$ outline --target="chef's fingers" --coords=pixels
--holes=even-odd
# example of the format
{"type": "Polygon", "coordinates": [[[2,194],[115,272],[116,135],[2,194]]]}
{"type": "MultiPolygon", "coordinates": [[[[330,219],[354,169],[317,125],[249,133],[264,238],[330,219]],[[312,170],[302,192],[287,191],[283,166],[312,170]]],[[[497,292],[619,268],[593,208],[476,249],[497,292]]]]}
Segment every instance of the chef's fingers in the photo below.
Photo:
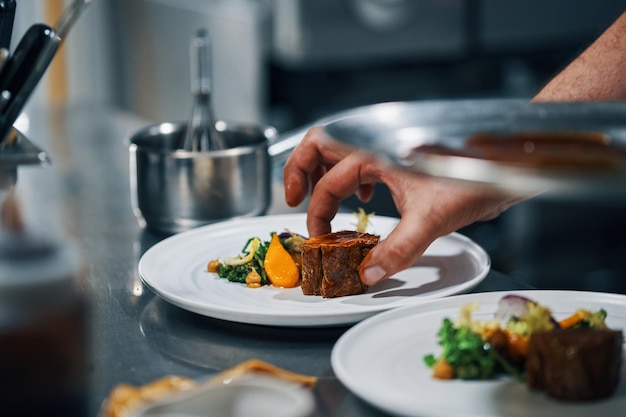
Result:
{"type": "Polygon", "coordinates": [[[447,232],[447,221],[445,209],[442,213],[441,199],[446,193],[451,191],[437,185],[437,179],[390,167],[380,172],[379,180],[387,186],[390,192],[394,203],[401,217],[400,221],[387,237],[371,250],[363,261],[359,269],[359,274],[363,282],[368,285],[372,285],[412,265],[419,259],[430,244],[441,234],[447,232]]]}
{"type": "Polygon", "coordinates": [[[428,247],[438,236],[432,228],[425,227],[418,216],[407,215],[402,217],[400,221],[390,234],[368,253],[359,268],[359,275],[363,283],[367,285],[373,285],[387,278],[400,271],[410,267],[421,257],[428,247]]]}
{"type": "Polygon", "coordinates": [[[356,194],[360,201],[361,201],[365,203],[370,201],[373,197],[374,193],[374,184],[363,184],[358,187],[356,194]]]}
{"type": "Polygon", "coordinates": [[[395,203],[401,215],[401,220],[390,234],[369,252],[359,268],[360,277],[365,284],[372,285],[396,273],[413,265],[423,254],[431,243],[438,238],[475,222],[494,218],[514,204],[526,197],[502,193],[497,191],[448,180],[398,172],[392,176],[386,171],[381,176],[381,181],[388,185],[395,203]]]}
{"type": "Polygon", "coordinates": [[[300,143],[292,152],[283,169],[283,178],[285,190],[285,199],[287,204],[293,207],[299,205],[306,197],[308,193],[325,173],[329,169],[346,156],[351,153],[352,149],[333,140],[325,134],[322,127],[314,127],[307,132],[300,143]]]}
{"type": "Polygon", "coordinates": [[[376,182],[382,167],[375,157],[360,151],[355,151],[340,161],[325,174],[318,182],[312,192],[308,207],[307,222],[308,231],[311,236],[317,236],[331,231],[330,223],[337,213],[341,202],[346,198],[356,193],[366,198],[371,198],[373,191],[373,186],[376,182]]]}

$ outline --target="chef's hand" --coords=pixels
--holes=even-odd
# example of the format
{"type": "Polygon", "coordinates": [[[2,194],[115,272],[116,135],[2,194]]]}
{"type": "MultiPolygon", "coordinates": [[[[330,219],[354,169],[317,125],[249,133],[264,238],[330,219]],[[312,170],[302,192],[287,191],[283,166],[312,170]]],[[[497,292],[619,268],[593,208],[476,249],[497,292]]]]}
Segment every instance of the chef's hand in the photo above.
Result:
{"type": "MultiPolygon", "coordinates": [[[[284,168],[284,176],[286,201],[291,207],[302,203],[311,187],[311,196],[308,209],[307,226],[311,235],[318,235],[330,231],[330,221],[335,215],[342,200],[355,193],[364,203],[372,198],[375,182],[387,184],[402,219],[391,234],[371,251],[362,263],[360,273],[364,283],[371,285],[413,264],[435,239],[477,221],[492,219],[524,197],[496,194],[489,190],[447,180],[415,174],[387,164],[365,152],[354,150],[325,137],[322,128],[312,128],[293,152],[284,168]]],[[[534,101],[569,101],[626,100],[626,59],[622,52],[626,49],[626,11],[597,40],[551,81],[534,97],[534,101]]]]}
{"type": "Polygon", "coordinates": [[[314,236],[330,232],[330,222],[337,213],[341,201],[354,194],[364,203],[372,199],[375,183],[384,183],[388,188],[401,218],[394,230],[372,250],[367,255],[360,267],[361,280],[368,285],[372,285],[412,265],[435,239],[476,221],[492,219],[519,200],[520,196],[504,195],[484,188],[450,180],[417,174],[391,165],[365,151],[355,150],[328,137],[320,126],[308,131],[302,141],[295,149],[286,163],[283,173],[287,205],[294,207],[302,203],[311,189],[307,218],[307,225],[310,236],[314,236]]]}

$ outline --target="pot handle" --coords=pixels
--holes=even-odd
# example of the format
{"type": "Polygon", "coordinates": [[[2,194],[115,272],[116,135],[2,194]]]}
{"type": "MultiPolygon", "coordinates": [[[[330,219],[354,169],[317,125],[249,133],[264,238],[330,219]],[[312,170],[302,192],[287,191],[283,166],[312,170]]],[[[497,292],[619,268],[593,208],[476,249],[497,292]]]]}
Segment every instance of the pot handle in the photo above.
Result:
{"type": "Polygon", "coordinates": [[[269,142],[268,151],[272,164],[276,165],[285,163],[291,152],[301,141],[308,130],[316,124],[311,124],[277,135],[274,139],[269,142]]]}
{"type": "Polygon", "coordinates": [[[316,126],[323,126],[336,121],[352,113],[355,110],[346,110],[338,113],[327,116],[284,133],[275,135],[274,139],[270,139],[268,150],[269,155],[273,164],[281,164],[285,162],[291,152],[301,141],[309,129],[316,126]]]}

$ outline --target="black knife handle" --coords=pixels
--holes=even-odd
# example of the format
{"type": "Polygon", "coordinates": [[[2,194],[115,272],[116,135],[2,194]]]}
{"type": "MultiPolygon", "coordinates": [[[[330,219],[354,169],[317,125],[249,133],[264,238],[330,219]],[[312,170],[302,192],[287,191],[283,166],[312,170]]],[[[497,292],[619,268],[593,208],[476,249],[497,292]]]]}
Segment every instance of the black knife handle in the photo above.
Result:
{"type": "Polygon", "coordinates": [[[5,64],[0,82],[0,91],[9,90],[14,97],[20,91],[26,82],[36,76],[43,69],[45,71],[53,56],[47,52],[51,44],[56,38],[56,32],[46,24],[33,24],[27,31],[20,40],[13,54],[5,64]]]}
{"type": "Polygon", "coordinates": [[[10,51],[10,46],[11,42],[14,23],[16,6],[16,0],[0,0],[0,48],[4,48],[10,51]]]}
{"type": "Polygon", "coordinates": [[[30,27],[22,37],[13,54],[5,64],[0,81],[0,92],[9,91],[10,97],[4,109],[0,114],[0,145],[4,141],[12,125],[19,115],[28,99],[51,62],[60,44],[60,40],[55,31],[45,24],[35,24],[30,27]]]}

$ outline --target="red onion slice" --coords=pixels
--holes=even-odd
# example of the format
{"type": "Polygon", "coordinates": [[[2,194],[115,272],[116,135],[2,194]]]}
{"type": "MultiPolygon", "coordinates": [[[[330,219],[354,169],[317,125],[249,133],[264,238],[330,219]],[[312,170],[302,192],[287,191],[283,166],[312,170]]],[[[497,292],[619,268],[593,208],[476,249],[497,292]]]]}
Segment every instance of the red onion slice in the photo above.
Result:
{"type": "MultiPolygon", "coordinates": [[[[529,313],[529,305],[539,305],[535,301],[523,296],[514,294],[510,294],[501,298],[494,316],[497,319],[506,322],[513,317],[521,318],[529,313]]],[[[550,319],[557,329],[559,327],[558,323],[551,315],[550,319]]]]}
{"type": "Polygon", "coordinates": [[[512,317],[523,317],[529,313],[529,303],[533,305],[538,305],[535,301],[523,296],[512,294],[502,297],[498,303],[498,307],[495,313],[495,318],[506,322],[512,317]]]}

